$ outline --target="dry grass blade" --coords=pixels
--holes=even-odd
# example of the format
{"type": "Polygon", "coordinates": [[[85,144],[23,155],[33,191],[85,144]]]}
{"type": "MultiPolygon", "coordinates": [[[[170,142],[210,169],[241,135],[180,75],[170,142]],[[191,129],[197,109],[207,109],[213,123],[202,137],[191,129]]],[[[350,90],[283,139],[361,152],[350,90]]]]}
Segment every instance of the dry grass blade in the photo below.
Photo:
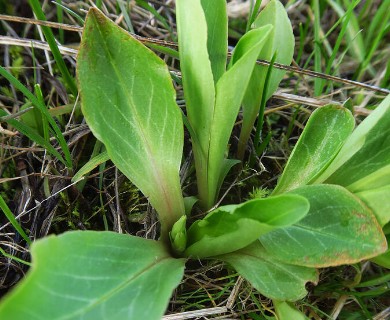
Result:
{"type": "MultiPolygon", "coordinates": [[[[275,68],[313,77],[350,85],[383,94],[390,94],[390,90],[386,89],[360,82],[342,78],[313,71],[305,69],[298,67],[285,65],[277,63],[272,64],[275,68]]],[[[78,26],[73,26],[65,24],[44,21],[33,19],[4,15],[0,15],[0,20],[10,21],[23,23],[27,23],[46,26],[65,30],[78,32],[82,32],[83,28],[78,26]]],[[[168,41],[149,38],[143,37],[133,34],[131,35],[141,42],[147,44],[154,44],[166,47],[177,49],[178,47],[177,43],[168,41]]],[[[269,66],[271,62],[264,60],[259,60],[256,62],[260,65],[269,66]]]]}

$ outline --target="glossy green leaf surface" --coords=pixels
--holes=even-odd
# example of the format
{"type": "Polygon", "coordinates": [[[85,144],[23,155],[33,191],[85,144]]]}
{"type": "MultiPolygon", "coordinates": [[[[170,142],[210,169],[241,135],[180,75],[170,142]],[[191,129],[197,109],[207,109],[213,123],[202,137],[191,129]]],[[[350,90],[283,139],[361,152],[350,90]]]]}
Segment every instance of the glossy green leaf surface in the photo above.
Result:
{"type": "Polygon", "coordinates": [[[127,235],[110,232],[76,231],[57,236],[50,236],[34,243],[32,249],[33,264],[25,279],[5,298],[0,306],[0,318],[17,320],[92,319],[160,319],[164,313],[173,290],[180,283],[184,270],[184,260],[174,259],[167,253],[161,243],[127,235]]]}
{"type": "MultiPolygon", "coordinates": [[[[259,14],[253,24],[251,28],[259,28],[271,24],[273,28],[267,40],[266,44],[259,54],[258,59],[271,60],[272,56],[276,54],[275,62],[281,63],[289,66],[293,57],[295,40],[291,24],[286,11],[282,3],[277,0],[271,0],[259,14]]],[[[258,113],[263,95],[266,94],[265,99],[269,99],[276,90],[286,71],[273,68],[269,80],[267,92],[264,92],[264,88],[266,77],[268,67],[257,65],[254,69],[247,89],[243,101],[243,121],[239,147],[240,159],[243,154],[258,113]]]]}
{"type": "Polygon", "coordinates": [[[308,282],[317,283],[318,279],[318,274],[316,269],[286,264],[278,261],[271,257],[263,248],[259,241],[255,241],[254,243],[247,247],[238,251],[227,254],[216,258],[228,263],[243,277],[247,280],[262,294],[269,298],[280,300],[295,301],[304,297],[307,293],[305,286],[308,282]]]}
{"type": "Polygon", "coordinates": [[[183,132],[182,115],[175,101],[175,93],[166,64],[152,52],[108,19],[98,9],[91,9],[88,13],[78,57],[77,72],[83,111],[86,120],[94,135],[103,142],[110,158],[115,164],[148,198],[158,213],[162,226],[163,237],[167,238],[172,225],[185,213],[179,178],[179,173],[183,144],[183,132]]]}
{"type": "Polygon", "coordinates": [[[184,255],[196,258],[203,258],[228,253],[245,247],[253,242],[261,235],[276,229],[294,224],[305,216],[309,209],[309,202],[303,197],[295,195],[282,195],[280,196],[251,200],[238,205],[231,205],[223,206],[209,213],[205,218],[195,221],[190,227],[187,232],[187,241],[188,245],[184,255]]]}
{"type": "Polygon", "coordinates": [[[354,263],[366,259],[373,257],[385,251],[387,247],[386,239],[380,227],[371,210],[354,195],[342,187],[334,185],[311,185],[296,189],[290,193],[303,196],[310,201],[310,212],[301,220],[292,226],[275,230],[259,238],[261,242],[270,255],[279,260],[288,263],[312,267],[323,267],[354,263]]]}
{"type": "Polygon", "coordinates": [[[366,190],[364,178],[369,176],[389,165],[390,165],[390,94],[381,103],[353,132],[347,140],[334,160],[325,171],[315,182],[319,183],[323,182],[345,186],[349,189],[349,185],[353,185],[353,191],[356,192],[366,190]]]}
{"type": "Polygon", "coordinates": [[[389,185],[382,187],[374,189],[369,189],[355,194],[372,210],[378,221],[381,227],[387,224],[390,220],[390,183],[389,185]]]}
{"type": "Polygon", "coordinates": [[[341,107],[329,105],[318,109],[313,112],[291,154],[281,177],[280,177],[277,185],[272,194],[279,194],[310,183],[317,176],[322,173],[331,162],[354,129],[355,122],[353,117],[349,110],[341,107]]]}

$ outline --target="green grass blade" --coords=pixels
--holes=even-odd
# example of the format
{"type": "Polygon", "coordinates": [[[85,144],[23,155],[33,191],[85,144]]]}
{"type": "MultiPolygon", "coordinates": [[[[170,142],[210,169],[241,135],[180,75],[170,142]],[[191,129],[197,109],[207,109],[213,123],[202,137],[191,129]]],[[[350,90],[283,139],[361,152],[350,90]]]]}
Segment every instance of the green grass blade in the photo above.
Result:
{"type": "MultiPolygon", "coordinates": [[[[239,139],[237,158],[243,160],[249,138],[257,118],[260,122],[259,126],[262,126],[263,116],[259,110],[264,102],[268,100],[277,89],[280,82],[285,75],[285,71],[274,69],[270,66],[266,67],[257,65],[252,72],[251,79],[246,90],[242,104],[243,112],[243,121],[239,139]],[[272,68],[272,72],[269,76],[268,73],[272,68]],[[268,74],[269,80],[265,80],[268,74]]],[[[266,25],[272,25],[273,29],[258,57],[258,59],[270,60],[276,54],[275,62],[288,65],[291,63],[294,51],[294,37],[292,27],[286,11],[281,2],[272,0],[267,5],[260,13],[252,25],[253,28],[259,28],[266,25]]]]}
{"type": "Polygon", "coordinates": [[[167,21],[165,17],[164,17],[152,6],[146,1],[144,0],[136,0],[137,5],[143,8],[151,13],[157,20],[161,22],[164,27],[170,34],[170,38],[174,41],[176,41],[176,38],[172,29],[172,28],[167,21]]]}
{"type": "MultiPolygon", "coordinates": [[[[356,0],[356,1],[351,3],[348,8],[346,13],[343,17],[339,18],[339,23],[341,23],[341,29],[338,35],[330,57],[327,62],[326,71],[325,69],[325,74],[331,74],[331,70],[333,66],[335,71],[336,69],[334,65],[334,62],[338,53],[343,40],[346,33],[348,29],[349,21],[350,21],[352,16],[353,16],[353,11],[356,6],[360,3],[360,0],[356,0]]],[[[318,91],[322,92],[324,83],[321,83],[321,89],[318,91]]]]}
{"type": "MultiPolygon", "coordinates": [[[[63,14],[63,10],[62,6],[57,6],[57,11],[56,9],[57,15],[57,19],[59,23],[64,23],[63,14]]],[[[62,44],[64,44],[65,39],[64,38],[64,31],[61,27],[58,31],[59,33],[59,42],[62,44]]],[[[62,0],[56,0],[56,3],[61,4],[62,4],[62,0]]]]}
{"type": "MultiPolygon", "coordinates": [[[[41,136],[33,129],[22,122],[15,119],[9,119],[7,120],[3,120],[5,121],[11,125],[20,132],[30,139],[39,145],[43,146],[48,152],[54,156],[60,161],[66,165],[67,164],[66,162],[61,155],[50,143],[50,142],[41,136]]],[[[8,115],[4,110],[0,110],[0,116],[6,116],[8,115]]]]}
{"type": "Polygon", "coordinates": [[[69,149],[60,129],[54,120],[51,116],[45,105],[44,105],[20,82],[14,77],[5,69],[0,65],[0,74],[5,78],[20,91],[22,92],[27,99],[31,101],[34,106],[38,109],[47,120],[50,124],[53,130],[54,130],[55,136],[57,140],[60,145],[65,157],[66,164],[70,169],[72,166],[72,158],[69,149]]]}
{"type": "Polygon", "coordinates": [[[71,181],[74,182],[78,181],[82,179],[84,175],[88,174],[90,172],[101,164],[109,160],[110,159],[108,154],[106,150],[98,155],[89,160],[74,176],[71,181]]]}
{"type": "MultiPolygon", "coordinates": [[[[366,54],[366,48],[363,37],[361,33],[361,29],[358,22],[357,17],[353,14],[350,18],[350,22],[348,23],[347,34],[346,32],[347,41],[349,44],[349,51],[351,55],[357,59],[360,64],[363,61],[366,54]]],[[[328,3],[338,15],[340,18],[345,16],[345,11],[340,4],[333,0],[327,0],[328,3]]]]}
{"type": "Polygon", "coordinates": [[[23,238],[27,243],[29,246],[32,243],[30,239],[24,231],[20,225],[15,218],[13,214],[5,202],[2,196],[0,194],[0,207],[8,220],[16,230],[23,238]]]}
{"type": "Polygon", "coordinates": [[[249,31],[259,12],[261,6],[262,0],[255,0],[255,2],[253,5],[253,0],[251,0],[250,16],[247,22],[246,31],[247,32],[249,31]]]}
{"type": "MultiPolygon", "coordinates": [[[[321,59],[322,61],[321,43],[320,32],[321,28],[320,13],[320,9],[319,0],[312,0],[312,5],[314,13],[314,47],[314,68],[316,72],[322,73],[322,64],[321,59]]],[[[315,78],[314,81],[315,86],[314,91],[315,96],[320,96],[322,92],[323,83],[323,79],[315,78]]]]}
{"type": "MultiPolygon", "coordinates": [[[[78,93],[77,87],[73,77],[71,76],[69,71],[64,61],[56,43],[54,36],[50,28],[45,26],[41,26],[42,30],[49,45],[57,65],[66,83],[74,96],[75,98],[78,93]]],[[[29,0],[30,5],[37,18],[40,20],[47,21],[44,13],[38,0],[29,0]]]]}
{"type": "Polygon", "coordinates": [[[131,33],[135,33],[134,30],[133,25],[131,21],[131,19],[126,9],[125,4],[124,2],[120,1],[119,0],[118,4],[120,8],[122,14],[124,18],[127,28],[131,33]]]}

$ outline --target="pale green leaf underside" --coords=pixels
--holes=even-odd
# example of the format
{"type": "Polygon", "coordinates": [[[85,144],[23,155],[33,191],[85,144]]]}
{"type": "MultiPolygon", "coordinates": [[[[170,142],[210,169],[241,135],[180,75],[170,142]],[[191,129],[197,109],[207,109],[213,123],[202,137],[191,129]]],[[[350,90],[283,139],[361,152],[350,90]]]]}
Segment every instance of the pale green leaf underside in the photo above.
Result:
{"type": "Polygon", "coordinates": [[[305,267],[290,265],[280,262],[271,257],[263,248],[259,241],[241,250],[221,256],[216,258],[228,263],[243,277],[247,280],[262,294],[269,298],[280,300],[295,301],[304,297],[307,293],[305,286],[307,282],[317,283],[318,279],[318,275],[315,269],[305,267]]]}
{"type": "Polygon", "coordinates": [[[349,110],[336,106],[329,105],[321,108],[314,111],[307,123],[292,153],[273,193],[274,194],[279,194],[310,183],[317,176],[322,173],[337,154],[347,138],[352,133],[355,124],[354,119],[349,110]]]}
{"type": "Polygon", "coordinates": [[[179,169],[181,160],[183,143],[183,132],[182,115],[175,101],[175,92],[168,69],[165,63],[152,52],[117,26],[96,9],[91,9],[87,17],[78,58],[77,72],[82,102],[82,111],[94,135],[105,144],[109,157],[122,172],[148,197],[159,214],[163,225],[170,226],[184,213],[184,208],[179,179],[179,169]]]}
{"type": "Polygon", "coordinates": [[[304,218],[294,225],[286,228],[278,229],[260,237],[261,242],[269,253],[278,260],[288,263],[313,267],[323,267],[354,263],[366,259],[373,257],[385,251],[387,247],[386,240],[379,225],[371,211],[354,195],[342,187],[333,185],[312,185],[299,188],[291,192],[306,197],[310,203],[310,211],[304,218]]]}
{"type": "Polygon", "coordinates": [[[223,206],[211,212],[204,219],[195,221],[187,231],[188,245],[184,255],[199,258],[208,257],[228,253],[243,248],[253,242],[260,236],[275,229],[291,225],[304,217],[309,209],[308,201],[303,197],[295,195],[283,195],[264,199],[257,199],[248,201],[238,205],[231,205],[223,206]]]}
{"type": "MultiPolygon", "coordinates": [[[[347,140],[334,160],[324,173],[315,182],[320,183],[324,181],[327,183],[338,184],[346,187],[381,169],[386,166],[390,165],[390,94],[382,102],[354,131],[347,140]]],[[[358,191],[364,191],[364,187],[358,191]]]]}
{"type": "Polygon", "coordinates": [[[164,313],[173,290],[180,283],[184,270],[184,260],[172,259],[159,242],[131,236],[109,232],[78,231],[69,232],[59,236],[50,236],[34,243],[32,247],[33,266],[23,281],[5,298],[0,306],[0,318],[17,320],[92,319],[160,319],[164,313]]]}

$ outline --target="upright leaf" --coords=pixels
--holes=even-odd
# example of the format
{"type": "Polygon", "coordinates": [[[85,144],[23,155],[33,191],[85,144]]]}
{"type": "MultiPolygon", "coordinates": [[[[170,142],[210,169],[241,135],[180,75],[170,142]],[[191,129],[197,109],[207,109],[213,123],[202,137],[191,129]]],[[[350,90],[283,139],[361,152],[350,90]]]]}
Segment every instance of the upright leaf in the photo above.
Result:
{"type": "Polygon", "coordinates": [[[219,79],[216,88],[216,97],[214,113],[211,115],[212,119],[209,135],[208,156],[208,169],[207,186],[208,191],[207,198],[207,207],[211,207],[214,203],[218,193],[221,184],[227,172],[226,167],[223,166],[230,136],[246,89],[250,80],[250,76],[255,65],[256,59],[258,54],[265,44],[272,27],[268,25],[264,27],[250,31],[242,37],[236,47],[235,51],[245,52],[238,58],[234,52],[228,71],[219,79]]]}
{"type": "Polygon", "coordinates": [[[183,129],[181,113],[175,102],[175,93],[166,64],[152,52],[117,26],[96,9],[91,9],[88,14],[83,35],[78,58],[77,72],[82,102],[82,109],[88,124],[96,137],[104,143],[110,158],[123,173],[146,195],[158,213],[162,226],[162,236],[168,242],[168,234],[173,224],[185,213],[179,178],[179,169],[181,160],[183,143],[183,129]]]}
{"type": "Polygon", "coordinates": [[[307,293],[305,286],[307,282],[318,283],[318,274],[315,269],[305,267],[290,265],[276,260],[265,251],[259,241],[255,241],[253,244],[241,250],[217,257],[216,258],[228,263],[243,277],[247,280],[262,294],[269,298],[274,299],[288,301],[295,301],[303,298],[307,293]]]}
{"type": "MultiPolygon", "coordinates": [[[[213,72],[209,56],[208,49],[212,47],[208,41],[208,34],[206,17],[200,0],[193,0],[189,1],[181,0],[176,0],[176,13],[181,71],[188,119],[193,130],[192,141],[198,185],[201,200],[208,192],[207,187],[208,166],[207,161],[208,157],[209,135],[214,108],[215,100],[215,90],[213,72]]],[[[210,11],[207,16],[210,17],[210,11]]]]}
{"type": "MultiPolygon", "coordinates": [[[[258,59],[268,60],[269,61],[274,54],[276,55],[275,62],[289,65],[292,60],[294,52],[294,45],[295,41],[291,24],[286,11],[282,3],[277,0],[271,0],[267,5],[260,13],[254,22],[251,28],[259,28],[268,25],[272,25],[273,27],[266,44],[258,56],[258,59]]],[[[276,90],[285,73],[283,70],[273,69],[270,75],[267,92],[264,92],[265,81],[268,67],[257,65],[254,69],[242,103],[243,109],[243,120],[239,143],[238,158],[242,159],[251,132],[257,116],[263,96],[268,100],[276,90]]]]}
{"type": "Polygon", "coordinates": [[[187,235],[187,241],[188,245],[184,255],[199,258],[208,257],[228,253],[245,247],[253,242],[260,236],[278,228],[286,227],[295,223],[304,217],[309,209],[309,202],[303,197],[295,195],[282,195],[263,199],[257,199],[248,201],[238,205],[231,205],[223,206],[211,212],[204,218],[193,223],[188,230],[187,235]]]}
{"type": "Polygon", "coordinates": [[[354,129],[354,118],[348,109],[330,105],[314,111],[306,125],[290,157],[274,191],[273,194],[279,194],[291,190],[309,183],[325,170],[337,154],[345,141],[354,129]]]}
{"type": "Polygon", "coordinates": [[[311,185],[295,189],[291,193],[306,197],[310,203],[309,213],[301,220],[292,226],[278,229],[260,237],[261,242],[270,255],[279,260],[286,263],[311,267],[326,267],[353,263],[373,257],[385,251],[387,247],[386,239],[379,225],[371,211],[354,195],[342,187],[333,185],[311,185]]]}
{"type": "Polygon", "coordinates": [[[226,69],[228,45],[228,20],[225,0],[215,0],[211,1],[207,0],[201,0],[201,4],[205,15],[207,26],[207,45],[209,57],[213,74],[214,83],[217,83],[220,77],[222,76],[226,69]]]}
{"type": "Polygon", "coordinates": [[[390,94],[382,102],[354,131],[347,140],[336,157],[322,175],[316,179],[315,183],[320,183],[324,181],[328,183],[341,185],[349,188],[350,185],[354,184],[353,192],[365,191],[365,183],[364,178],[367,177],[386,166],[390,165],[390,94]],[[357,180],[361,183],[356,184],[357,180]]]}
{"type": "Polygon", "coordinates": [[[34,243],[31,249],[33,264],[25,279],[0,303],[0,318],[17,320],[68,319],[160,319],[164,313],[173,290],[180,283],[184,270],[184,260],[172,259],[160,242],[109,232],[77,231],[66,233],[60,236],[50,236],[34,243]]]}

